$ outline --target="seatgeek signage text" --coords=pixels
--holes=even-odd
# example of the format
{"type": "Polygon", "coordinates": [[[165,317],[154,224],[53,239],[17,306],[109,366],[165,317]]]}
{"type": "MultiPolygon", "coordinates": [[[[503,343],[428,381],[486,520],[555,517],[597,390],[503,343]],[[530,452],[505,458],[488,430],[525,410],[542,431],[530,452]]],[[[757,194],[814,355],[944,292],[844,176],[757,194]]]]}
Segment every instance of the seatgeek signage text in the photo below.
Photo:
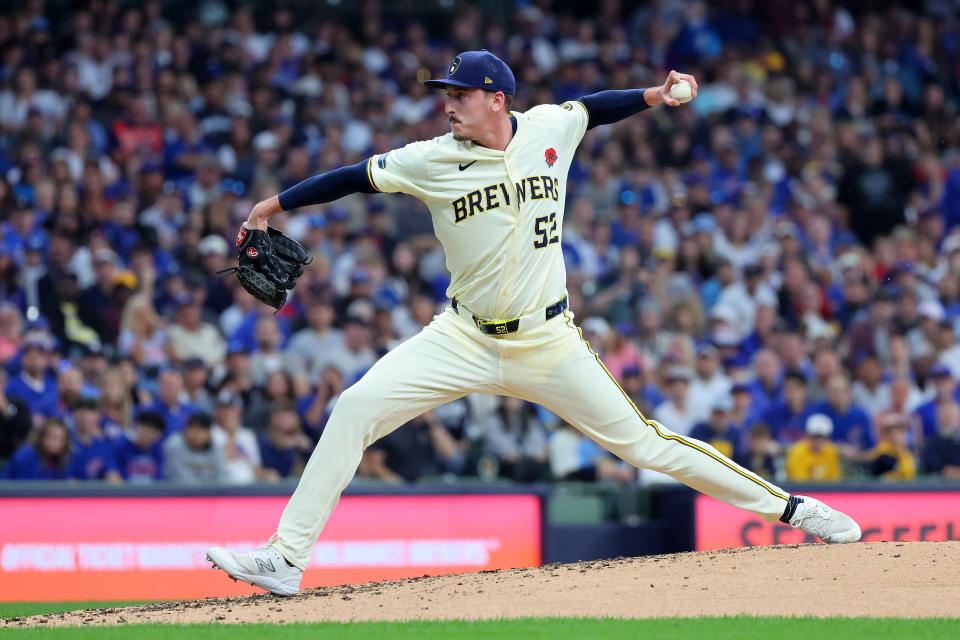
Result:
{"type": "MultiPolygon", "coordinates": [[[[808,494],[848,514],[858,522],[863,532],[863,541],[931,541],[960,540],[960,491],[904,492],[829,492],[808,494]]],[[[709,497],[697,495],[695,506],[696,550],[704,550],[778,544],[793,544],[816,541],[808,535],[783,523],[768,523],[752,513],[741,510],[709,497]]]]}
{"type": "MultiPolygon", "coordinates": [[[[282,497],[114,497],[110,498],[0,498],[0,601],[49,601],[167,599],[248,594],[260,591],[229,579],[223,572],[212,570],[204,552],[214,544],[246,551],[264,543],[272,533],[288,498],[282,497]]],[[[302,588],[439,574],[540,565],[541,559],[541,509],[538,495],[462,495],[458,496],[346,496],[340,501],[318,542],[303,580],[302,588]]]]}

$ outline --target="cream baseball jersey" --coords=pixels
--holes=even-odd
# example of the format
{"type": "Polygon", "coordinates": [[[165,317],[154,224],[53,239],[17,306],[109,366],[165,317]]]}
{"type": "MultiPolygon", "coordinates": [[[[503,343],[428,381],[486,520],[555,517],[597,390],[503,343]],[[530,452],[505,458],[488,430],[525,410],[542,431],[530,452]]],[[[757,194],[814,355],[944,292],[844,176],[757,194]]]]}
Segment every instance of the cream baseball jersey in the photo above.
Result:
{"type": "Polygon", "coordinates": [[[567,174],[576,149],[587,129],[588,113],[580,102],[569,102],[562,105],[539,105],[524,113],[513,113],[517,123],[515,134],[504,151],[487,148],[468,141],[456,141],[451,133],[426,141],[416,142],[370,159],[367,166],[372,185],[380,191],[406,193],[424,201],[432,215],[435,233],[444,249],[452,281],[446,293],[474,313],[488,319],[509,319],[542,309],[564,297],[566,280],[561,241],[567,174]]]}

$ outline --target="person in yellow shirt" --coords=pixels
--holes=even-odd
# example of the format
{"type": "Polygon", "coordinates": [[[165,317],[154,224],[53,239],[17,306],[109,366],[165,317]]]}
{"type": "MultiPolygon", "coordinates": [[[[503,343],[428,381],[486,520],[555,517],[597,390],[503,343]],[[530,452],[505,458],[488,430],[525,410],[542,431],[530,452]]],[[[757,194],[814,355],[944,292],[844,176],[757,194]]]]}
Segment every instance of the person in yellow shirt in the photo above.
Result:
{"type": "Polygon", "coordinates": [[[807,418],[805,426],[806,436],[788,448],[785,465],[788,478],[794,481],[835,481],[840,479],[842,474],[841,461],[838,447],[829,440],[834,428],[830,418],[823,414],[813,414],[807,418]]]}
{"type": "Polygon", "coordinates": [[[879,437],[877,445],[870,453],[869,469],[872,475],[888,480],[898,481],[915,479],[917,474],[916,461],[914,456],[907,445],[907,440],[909,425],[901,414],[888,414],[879,425],[879,437]]]}

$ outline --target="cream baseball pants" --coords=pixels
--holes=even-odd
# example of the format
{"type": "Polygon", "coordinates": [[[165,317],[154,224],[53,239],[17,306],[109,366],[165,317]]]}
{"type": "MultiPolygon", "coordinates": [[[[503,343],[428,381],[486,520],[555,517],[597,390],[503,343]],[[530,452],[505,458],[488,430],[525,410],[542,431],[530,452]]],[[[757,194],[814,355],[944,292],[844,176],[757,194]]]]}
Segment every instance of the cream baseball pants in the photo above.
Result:
{"type": "Polygon", "coordinates": [[[736,464],[704,442],[674,434],[668,427],[642,415],[583,338],[569,311],[503,336],[484,335],[473,322],[448,307],[422,331],[381,358],[363,378],[342,393],[282,517],[272,543],[294,565],[305,570],[320,533],[359,464],[364,450],[378,439],[434,407],[474,392],[512,396],[542,405],[629,464],[662,472],[701,492],[754,513],[770,522],[778,520],[788,504],[788,493],[736,464]]]}

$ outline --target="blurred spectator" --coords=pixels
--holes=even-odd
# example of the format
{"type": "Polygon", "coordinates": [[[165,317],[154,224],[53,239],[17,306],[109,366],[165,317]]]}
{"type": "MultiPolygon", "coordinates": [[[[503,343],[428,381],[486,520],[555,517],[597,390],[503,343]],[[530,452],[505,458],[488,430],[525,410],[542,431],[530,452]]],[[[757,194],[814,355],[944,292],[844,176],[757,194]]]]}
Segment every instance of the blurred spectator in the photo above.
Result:
{"type": "Polygon", "coordinates": [[[75,400],[71,408],[73,439],[73,444],[69,467],[70,476],[82,480],[105,480],[112,483],[118,483],[123,480],[117,465],[112,448],[104,436],[100,424],[99,403],[96,398],[89,396],[82,396],[75,400]]]}
{"type": "Polygon", "coordinates": [[[636,479],[636,469],[619,460],[596,443],[566,423],[561,423],[549,439],[549,450],[550,468],[554,478],[561,480],[572,480],[589,481],[610,480],[622,482],[630,482],[636,479]]]}
{"type": "Polygon", "coordinates": [[[321,355],[332,350],[334,346],[342,341],[341,331],[332,328],[335,312],[327,296],[319,295],[311,299],[307,308],[306,317],[308,326],[293,335],[287,347],[287,367],[292,375],[306,375],[310,381],[315,382],[321,379],[322,367],[318,368],[323,361],[321,355]]]}
{"type": "Polygon", "coordinates": [[[493,457],[498,468],[497,476],[521,482],[532,482],[546,479],[548,474],[548,442],[546,429],[538,417],[535,406],[520,399],[509,397],[501,397],[496,413],[492,414],[482,427],[484,452],[493,457]]]}
{"type": "Polygon", "coordinates": [[[877,424],[878,436],[878,443],[870,453],[869,470],[871,475],[881,477],[887,480],[912,480],[917,476],[916,461],[908,446],[908,423],[901,416],[889,415],[883,422],[877,424]]]}
{"type": "Polygon", "coordinates": [[[167,437],[163,444],[164,476],[174,482],[197,484],[223,482],[225,478],[223,451],[214,444],[211,432],[211,420],[209,415],[202,413],[195,413],[190,416],[182,430],[173,433],[167,437]]]}
{"type": "Polygon", "coordinates": [[[209,374],[205,363],[201,358],[193,357],[183,362],[183,369],[184,391],[187,401],[194,409],[204,413],[211,413],[213,409],[213,401],[208,386],[209,374]]]}
{"type": "Polygon", "coordinates": [[[687,435],[690,431],[698,418],[689,402],[689,391],[692,374],[688,368],[678,365],[668,367],[665,377],[667,400],[654,409],[654,418],[672,431],[680,435],[687,435]]]}
{"type": "Polygon", "coordinates": [[[29,405],[23,401],[15,398],[11,398],[6,395],[7,374],[5,369],[0,367],[0,461],[7,461],[16,449],[25,441],[32,428],[32,418],[29,405]]]}
{"type": "Polygon", "coordinates": [[[785,461],[786,474],[789,480],[801,482],[806,481],[831,481],[841,479],[842,471],[839,447],[830,440],[833,434],[833,424],[831,419],[824,414],[814,413],[807,420],[805,437],[788,448],[785,461]]]}
{"type": "Polygon", "coordinates": [[[948,368],[939,363],[932,366],[929,370],[929,376],[932,380],[934,391],[934,398],[916,408],[915,412],[921,423],[923,437],[933,435],[937,430],[939,407],[946,403],[958,401],[958,392],[956,379],[952,377],[948,368]]]}
{"type": "Polygon", "coordinates": [[[412,483],[426,476],[437,475],[462,467],[463,452],[458,448],[455,440],[431,411],[402,426],[370,446],[365,453],[360,467],[365,475],[391,482],[403,482],[412,483]]]}
{"type": "Polygon", "coordinates": [[[150,299],[146,295],[138,294],[129,299],[124,309],[118,343],[119,354],[131,357],[140,366],[159,366],[167,362],[167,334],[163,327],[150,299]]]}
{"type": "Polygon", "coordinates": [[[806,423],[810,413],[807,398],[807,378],[801,371],[791,370],[784,375],[783,388],[783,398],[768,409],[763,416],[763,420],[769,427],[775,439],[782,445],[787,446],[801,439],[806,434],[806,423]]]}
{"type": "Polygon", "coordinates": [[[215,326],[201,320],[201,303],[187,292],[176,300],[175,320],[168,330],[168,355],[178,362],[194,357],[200,358],[209,366],[214,366],[222,361],[226,353],[226,343],[215,326]]]}
{"type": "Polygon", "coordinates": [[[876,441],[869,418],[862,408],[854,404],[851,395],[849,382],[845,374],[841,373],[831,377],[827,383],[827,401],[811,406],[811,412],[824,415],[831,421],[831,435],[833,442],[837,443],[844,457],[855,462],[864,462],[867,458],[867,452],[875,446],[876,441]]]}
{"type": "Polygon", "coordinates": [[[274,469],[265,469],[261,464],[260,451],[255,433],[241,425],[242,403],[239,397],[224,389],[216,396],[216,405],[213,416],[212,438],[215,447],[223,451],[224,465],[224,481],[233,484],[252,483],[259,478],[273,480],[279,477],[274,469]]]}
{"type": "Polygon", "coordinates": [[[63,480],[70,477],[69,468],[71,453],[71,443],[69,431],[64,423],[56,418],[46,418],[40,427],[33,431],[28,441],[17,449],[4,468],[0,478],[15,480],[63,480]]]}
{"type": "Polygon", "coordinates": [[[313,446],[312,442],[302,431],[297,413],[291,405],[281,403],[274,407],[269,416],[269,423],[265,431],[259,436],[258,441],[263,466],[267,474],[272,475],[271,471],[281,478],[298,477],[302,472],[313,446]]]}
{"type": "Polygon", "coordinates": [[[36,425],[45,417],[59,416],[57,383],[46,373],[50,360],[51,345],[49,339],[39,335],[25,337],[19,356],[20,362],[20,373],[7,381],[6,392],[7,397],[20,399],[30,407],[36,425]]]}
{"type": "Polygon", "coordinates": [[[878,358],[873,355],[865,355],[856,366],[857,379],[852,386],[852,399],[855,404],[861,406],[872,419],[889,404],[890,398],[890,385],[883,382],[883,370],[878,358]]]}
{"type": "Polygon", "coordinates": [[[732,383],[720,367],[719,354],[715,346],[708,343],[698,345],[696,362],[694,370],[695,374],[690,385],[689,394],[691,405],[702,419],[706,419],[710,412],[714,410],[719,399],[723,397],[729,398],[732,383]]]}
{"type": "Polygon", "coordinates": [[[144,411],[139,414],[134,422],[132,436],[124,433],[113,441],[113,452],[120,472],[124,480],[135,482],[149,482],[164,478],[163,440],[165,433],[164,417],[156,411],[144,411]]]}
{"type": "Polygon", "coordinates": [[[141,406],[140,411],[156,411],[162,415],[168,433],[175,433],[183,429],[190,415],[197,410],[187,402],[185,396],[183,374],[181,370],[173,366],[169,366],[160,371],[157,396],[153,402],[141,406]]]}
{"type": "Polygon", "coordinates": [[[276,320],[272,315],[263,315],[258,318],[256,323],[255,336],[256,347],[251,356],[251,368],[254,384],[262,386],[273,372],[281,370],[284,360],[284,355],[281,349],[282,336],[276,320]]]}
{"type": "Polygon", "coordinates": [[[749,470],[763,477],[771,479],[782,479],[783,473],[782,445],[774,439],[769,426],[763,423],[757,423],[750,428],[746,438],[746,443],[742,448],[742,453],[734,460],[749,470]]]}
{"type": "Polygon", "coordinates": [[[941,405],[938,415],[936,433],[927,437],[924,444],[922,458],[923,468],[926,473],[937,474],[945,478],[960,478],[960,405],[954,402],[948,402],[941,405]]]}
{"type": "Polygon", "coordinates": [[[728,395],[723,395],[714,399],[708,421],[698,423],[690,432],[690,437],[707,443],[732,460],[738,447],[740,435],[729,420],[730,413],[733,408],[733,399],[728,395]]]}

